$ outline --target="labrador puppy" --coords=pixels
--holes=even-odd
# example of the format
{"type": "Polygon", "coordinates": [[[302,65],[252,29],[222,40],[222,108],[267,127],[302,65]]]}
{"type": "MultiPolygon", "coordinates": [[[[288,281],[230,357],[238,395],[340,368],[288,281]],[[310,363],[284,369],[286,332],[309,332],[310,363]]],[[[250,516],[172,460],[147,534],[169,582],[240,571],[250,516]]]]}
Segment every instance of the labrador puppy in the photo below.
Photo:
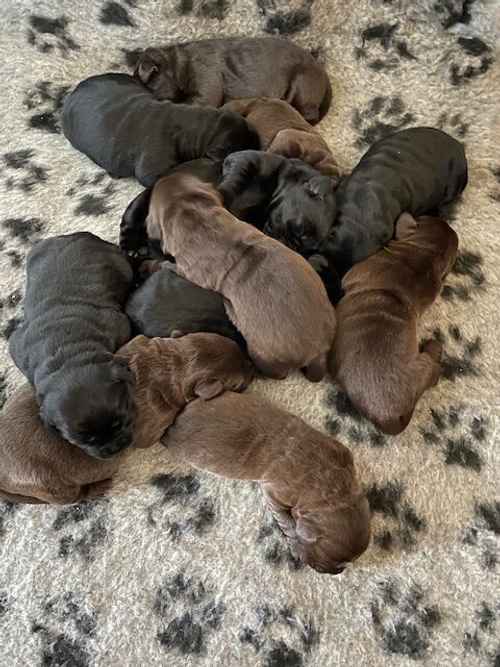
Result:
{"type": "Polygon", "coordinates": [[[152,273],[138,289],[132,293],[127,303],[125,311],[132,322],[135,332],[151,338],[156,337],[178,337],[186,333],[206,332],[228,337],[244,348],[244,341],[226,314],[222,296],[216,292],[199,287],[178,274],[175,265],[170,262],[153,262],[149,269],[152,273]]]}
{"type": "Polygon", "coordinates": [[[161,440],[170,455],[183,460],[197,468],[231,479],[259,481],[267,505],[281,529],[304,562],[319,572],[334,574],[342,572],[347,563],[359,557],[367,548],[370,538],[370,513],[368,503],[357,481],[351,452],[336,440],[312,428],[301,419],[278,408],[255,395],[228,392],[209,402],[197,400],[189,404],[161,440]]]}
{"type": "Polygon", "coordinates": [[[158,177],[180,163],[202,157],[220,161],[232,151],[258,147],[259,143],[257,135],[240,115],[230,112],[173,103],[169,101],[160,102],[136,79],[123,73],[110,73],[91,77],[81,82],[65,100],[62,115],[62,125],[65,136],[75,148],[82,152],[115,178],[134,177],[145,187],[151,186],[158,177]]]}
{"type": "Polygon", "coordinates": [[[437,341],[429,341],[420,352],[417,337],[418,319],[440,294],[444,277],[453,265],[457,253],[458,241],[456,233],[442,220],[430,217],[415,218],[405,213],[400,216],[396,226],[396,239],[385,248],[352,268],[343,279],[344,297],[337,306],[338,329],[330,360],[331,374],[347,394],[355,407],[385,433],[395,435],[404,430],[410,421],[416,404],[423,392],[437,383],[441,371],[440,362],[442,347],[437,341]]]}
{"type": "Polygon", "coordinates": [[[216,334],[206,333],[193,333],[175,339],[161,338],[147,338],[141,335],[137,336],[119,350],[117,356],[125,360],[135,375],[135,401],[140,408],[137,412],[134,429],[134,447],[147,448],[158,442],[164,432],[174,421],[178,413],[191,401],[198,397],[208,401],[226,390],[236,392],[243,391],[251,382],[254,372],[252,365],[234,341],[216,334]]]}
{"type": "Polygon", "coordinates": [[[83,449],[86,454],[98,458],[108,458],[131,444],[134,409],[132,387],[133,377],[125,361],[116,358],[113,353],[131,337],[130,319],[122,312],[132,284],[133,273],[127,258],[117,247],[88,232],[80,232],[46,239],[36,244],[27,257],[27,283],[24,301],[24,320],[9,338],[9,350],[14,362],[34,387],[42,421],[46,426],[55,428],[65,440],[83,449]]]}
{"type": "Polygon", "coordinates": [[[269,377],[284,378],[290,370],[302,368],[310,381],[319,381],[325,374],[327,353],[331,347],[335,331],[335,314],[320,279],[310,265],[301,257],[282,244],[236,218],[224,208],[219,194],[214,187],[190,175],[173,174],[159,180],[152,191],[147,222],[148,237],[160,240],[164,252],[168,251],[175,257],[178,273],[201,287],[219,292],[224,298],[226,312],[247,343],[249,356],[260,371],[269,377]]]}
{"type": "Polygon", "coordinates": [[[257,132],[259,137],[261,150],[291,158],[297,158],[309,164],[323,174],[337,178],[340,176],[340,171],[327,144],[318,132],[303,118],[301,114],[286,102],[282,100],[265,98],[251,98],[232,101],[224,105],[223,109],[236,112],[243,116],[247,121],[257,132]]]}
{"type": "Polygon", "coordinates": [[[16,503],[39,503],[70,504],[103,494],[107,491],[110,479],[118,468],[120,461],[120,454],[107,461],[99,461],[63,440],[59,434],[46,428],[39,416],[39,408],[32,388],[27,382],[9,398],[0,414],[0,498],[16,503]]]}
{"type": "Polygon", "coordinates": [[[311,124],[319,122],[329,109],[332,95],[331,86],[326,72],[310,53],[288,40],[274,37],[240,38],[210,39],[147,49],[140,55],[135,68],[135,76],[152,91],[157,99],[218,107],[230,100],[261,96],[286,100],[291,105],[311,124]]]}
{"type": "Polygon", "coordinates": [[[351,174],[341,184],[336,192],[338,211],[336,221],[321,252],[331,258],[341,276],[355,264],[381,249],[387,241],[393,237],[395,223],[401,213],[408,212],[417,216],[434,211],[439,207],[454,200],[465,189],[467,182],[467,163],[463,145],[444,132],[430,127],[416,127],[397,132],[375,143],[363,157],[351,174]]]}

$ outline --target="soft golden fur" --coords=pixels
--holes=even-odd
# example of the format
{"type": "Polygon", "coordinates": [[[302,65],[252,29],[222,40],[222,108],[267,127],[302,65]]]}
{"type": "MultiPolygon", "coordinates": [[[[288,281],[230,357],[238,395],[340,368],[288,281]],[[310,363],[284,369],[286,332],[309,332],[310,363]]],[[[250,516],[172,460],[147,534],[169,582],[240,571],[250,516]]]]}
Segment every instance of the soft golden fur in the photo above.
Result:
{"type": "Polygon", "coordinates": [[[397,222],[395,239],[384,249],[353,267],[345,276],[342,285],[346,294],[337,306],[338,329],[330,361],[330,369],[339,385],[343,388],[356,408],[384,432],[396,435],[408,425],[417,402],[424,391],[437,383],[441,371],[440,362],[442,347],[437,341],[430,341],[419,351],[417,328],[419,318],[440,293],[444,277],[454,263],[458,246],[458,237],[445,221],[425,216],[415,220],[408,214],[402,214],[397,222]]]}
{"type": "Polygon", "coordinates": [[[172,456],[186,461],[195,467],[232,479],[259,481],[268,507],[299,556],[309,565],[318,571],[335,574],[342,571],[347,563],[361,555],[367,547],[370,539],[370,515],[368,503],[357,482],[352,455],[347,448],[332,438],[312,428],[301,419],[275,407],[261,398],[252,394],[239,395],[232,392],[227,392],[209,402],[197,400],[190,403],[161,440],[172,456]]]}
{"type": "Polygon", "coordinates": [[[263,374],[276,378],[284,378],[291,369],[302,368],[309,379],[320,380],[326,372],[326,359],[335,334],[335,315],[321,280],[307,261],[282,244],[236,218],[223,207],[221,197],[214,187],[188,174],[173,174],[159,180],[153,189],[147,221],[148,237],[160,240],[163,252],[174,255],[178,273],[198,285],[222,293],[228,315],[246,341],[250,358],[263,374]]]}

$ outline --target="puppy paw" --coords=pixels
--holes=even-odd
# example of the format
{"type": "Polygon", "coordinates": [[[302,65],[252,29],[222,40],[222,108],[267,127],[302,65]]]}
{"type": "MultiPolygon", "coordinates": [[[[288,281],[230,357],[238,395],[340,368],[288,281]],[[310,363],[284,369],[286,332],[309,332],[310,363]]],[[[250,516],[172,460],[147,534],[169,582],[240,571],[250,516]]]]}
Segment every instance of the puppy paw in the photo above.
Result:
{"type": "Polygon", "coordinates": [[[422,348],[422,352],[428,354],[431,358],[437,362],[441,361],[443,350],[443,345],[439,342],[435,340],[430,340],[425,343],[422,348]]]}

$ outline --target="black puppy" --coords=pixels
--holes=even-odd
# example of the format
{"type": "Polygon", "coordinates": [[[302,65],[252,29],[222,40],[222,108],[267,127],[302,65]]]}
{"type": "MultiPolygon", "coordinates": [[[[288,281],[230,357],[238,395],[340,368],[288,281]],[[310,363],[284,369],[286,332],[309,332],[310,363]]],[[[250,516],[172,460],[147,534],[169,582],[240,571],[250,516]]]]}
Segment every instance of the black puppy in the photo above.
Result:
{"type": "Polygon", "coordinates": [[[64,439],[76,445],[94,458],[108,458],[131,444],[134,412],[132,387],[133,376],[126,363],[112,354],[131,338],[130,320],[122,311],[131,286],[133,275],[129,262],[117,247],[85,231],[50,238],[37,243],[28,255],[26,292],[24,302],[24,320],[10,338],[9,349],[15,363],[35,388],[41,417],[46,426],[55,428],[64,439]]]}
{"type": "Polygon", "coordinates": [[[201,288],[177,274],[175,268],[175,264],[168,262],[154,262],[156,271],[130,296],[126,306],[126,312],[132,322],[136,333],[152,338],[157,337],[177,337],[185,334],[201,332],[220,334],[236,341],[240,346],[244,347],[243,339],[229,319],[226,313],[222,296],[215,292],[201,288]]]}
{"type": "Polygon", "coordinates": [[[232,151],[259,147],[258,135],[239,114],[227,111],[176,104],[169,101],[160,102],[136,79],[126,74],[112,73],[91,77],[82,81],[65,100],[62,115],[63,132],[71,144],[116,178],[135,176],[142,185],[149,187],[161,176],[180,163],[202,157],[221,160],[232,151]]]}
{"type": "Polygon", "coordinates": [[[432,212],[438,207],[452,201],[463,191],[467,183],[467,163],[463,145],[444,132],[430,127],[418,127],[399,131],[377,142],[368,150],[350,175],[343,180],[336,193],[338,212],[336,221],[322,250],[342,275],[354,265],[382,248],[393,236],[395,222],[404,211],[416,216],[432,212]]]}

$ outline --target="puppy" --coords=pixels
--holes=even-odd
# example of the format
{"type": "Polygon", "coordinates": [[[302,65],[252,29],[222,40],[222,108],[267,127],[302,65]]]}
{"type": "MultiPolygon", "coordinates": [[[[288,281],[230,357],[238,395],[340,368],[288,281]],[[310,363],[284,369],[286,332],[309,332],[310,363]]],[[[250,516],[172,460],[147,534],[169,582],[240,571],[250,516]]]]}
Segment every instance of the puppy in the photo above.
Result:
{"type": "Polygon", "coordinates": [[[332,90],[326,72],[307,51],[287,40],[273,37],[269,38],[237,38],[211,39],[155,48],[148,48],[139,57],[134,73],[155,95],[157,99],[218,107],[228,100],[260,96],[283,99],[296,108],[309,123],[316,124],[327,112],[331,102],[332,90]]]}
{"type": "Polygon", "coordinates": [[[131,444],[134,409],[132,390],[133,377],[126,363],[112,354],[131,337],[129,318],[122,312],[132,283],[133,273],[128,260],[117,247],[85,231],[46,239],[36,244],[27,257],[27,283],[24,301],[24,320],[9,339],[9,349],[15,363],[34,387],[42,420],[46,426],[55,428],[65,440],[80,447],[89,455],[98,458],[110,457],[131,444]]]}
{"type": "Polygon", "coordinates": [[[354,267],[345,276],[343,282],[345,295],[337,306],[338,329],[330,361],[331,374],[346,392],[356,408],[384,432],[394,435],[400,433],[409,423],[417,402],[424,391],[437,383],[440,373],[441,345],[435,341],[428,342],[419,353],[417,337],[418,319],[440,293],[444,277],[454,263],[458,246],[457,235],[444,221],[429,217],[420,217],[415,221],[408,213],[399,217],[396,228],[396,240],[390,242],[387,247],[354,267]]]}
{"type": "Polygon", "coordinates": [[[335,314],[319,277],[304,259],[283,245],[236,218],[223,207],[221,197],[213,187],[189,175],[174,174],[159,180],[152,191],[147,224],[148,237],[160,240],[164,252],[169,252],[175,257],[178,273],[201,287],[219,292],[223,296],[227,314],[245,340],[250,358],[261,372],[271,377],[284,378],[291,369],[302,368],[309,380],[318,381],[325,375],[327,353],[332,345],[335,329],[335,314]]]}
{"type": "Polygon", "coordinates": [[[309,164],[322,173],[328,176],[339,177],[340,171],[327,144],[316,130],[292,107],[286,102],[281,100],[265,98],[249,98],[251,99],[236,100],[223,105],[223,109],[236,112],[243,116],[252,128],[256,130],[259,137],[261,149],[273,153],[290,158],[297,158],[309,164]]]}
{"type": "Polygon", "coordinates": [[[0,498],[17,503],[42,503],[69,504],[102,494],[106,491],[110,478],[118,469],[120,455],[108,461],[99,461],[87,455],[79,449],[68,444],[54,431],[46,429],[39,416],[39,409],[33,390],[27,382],[11,396],[0,414],[0,449],[2,464],[0,468],[0,498]]]}
{"type": "Polygon", "coordinates": [[[456,198],[464,189],[467,183],[467,163],[463,145],[442,131],[427,127],[417,127],[397,132],[375,143],[363,157],[351,174],[342,182],[337,191],[338,214],[329,236],[321,252],[331,258],[341,276],[355,264],[376,252],[393,236],[395,223],[401,213],[406,212],[416,215],[431,212],[456,198]]]}
{"type": "Polygon", "coordinates": [[[300,419],[251,394],[241,395],[228,392],[207,403],[197,400],[188,405],[161,440],[171,455],[187,461],[193,466],[231,479],[259,481],[268,507],[280,527],[304,562],[320,572],[335,574],[342,572],[347,563],[360,556],[367,548],[370,537],[370,513],[368,504],[356,479],[352,456],[348,449],[335,440],[312,428],[300,419]]]}
{"type": "Polygon", "coordinates": [[[243,347],[244,341],[227,316],[222,296],[213,291],[201,288],[179,275],[174,264],[167,262],[153,262],[153,270],[157,269],[129,298],[125,311],[130,319],[136,332],[150,338],[157,337],[175,337],[188,333],[205,332],[218,334],[230,338],[243,347]]]}
{"type": "Polygon", "coordinates": [[[113,73],[90,77],[82,81],[65,100],[62,115],[62,122],[64,134],[71,144],[116,178],[135,176],[142,185],[150,187],[158,177],[180,163],[202,157],[221,160],[232,151],[259,147],[258,137],[241,116],[232,112],[157,101],[150,92],[136,79],[125,74],[113,73]]]}
{"type": "Polygon", "coordinates": [[[119,350],[117,354],[127,362],[135,375],[135,401],[140,408],[137,413],[134,430],[134,447],[145,448],[154,445],[160,438],[186,404],[198,397],[208,401],[226,390],[243,391],[253,379],[253,367],[234,341],[215,334],[205,333],[194,333],[176,339],[156,338],[148,339],[140,334],[119,350]]]}

